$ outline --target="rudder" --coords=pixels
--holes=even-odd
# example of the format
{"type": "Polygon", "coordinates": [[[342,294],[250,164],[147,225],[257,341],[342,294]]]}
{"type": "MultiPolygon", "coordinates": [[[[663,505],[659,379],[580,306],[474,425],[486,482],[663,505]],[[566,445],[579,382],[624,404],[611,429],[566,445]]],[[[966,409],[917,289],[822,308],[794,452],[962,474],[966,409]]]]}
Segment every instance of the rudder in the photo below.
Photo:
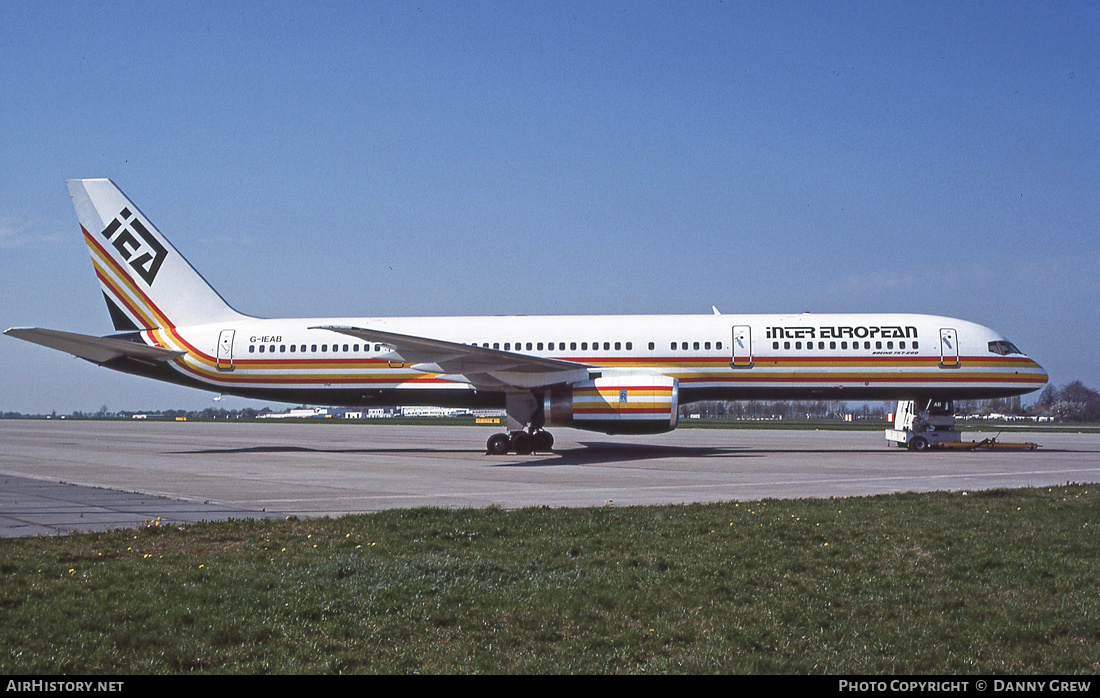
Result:
{"type": "Polygon", "coordinates": [[[148,329],[235,321],[244,317],[228,305],[209,284],[121,191],[110,179],[70,179],[67,184],[115,329],[121,331],[148,329]]]}

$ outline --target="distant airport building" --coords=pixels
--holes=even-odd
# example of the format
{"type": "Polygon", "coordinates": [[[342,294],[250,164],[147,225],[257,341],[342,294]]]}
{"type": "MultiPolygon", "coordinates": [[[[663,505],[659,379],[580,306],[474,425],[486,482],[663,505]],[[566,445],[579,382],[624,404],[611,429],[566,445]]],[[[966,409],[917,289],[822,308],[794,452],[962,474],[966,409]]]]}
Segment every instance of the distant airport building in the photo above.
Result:
{"type": "Polygon", "coordinates": [[[259,418],[264,419],[306,418],[331,418],[328,408],[295,408],[283,413],[271,413],[259,415],[259,418]]]}
{"type": "Polygon", "coordinates": [[[398,408],[402,417],[451,417],[469,415],[471,410],[464,408],[448,408],[432,406],[406,406],[398,408]]]}

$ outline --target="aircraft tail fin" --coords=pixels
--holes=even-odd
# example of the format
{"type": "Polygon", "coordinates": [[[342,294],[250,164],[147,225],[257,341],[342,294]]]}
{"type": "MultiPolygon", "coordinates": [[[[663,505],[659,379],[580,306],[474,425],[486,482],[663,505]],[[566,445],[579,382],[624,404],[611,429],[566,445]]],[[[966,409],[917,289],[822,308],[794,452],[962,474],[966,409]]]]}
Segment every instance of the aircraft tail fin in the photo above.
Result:
{"type": "Polygon", "coordinates": [[[228,304],[153,225],[110,179],[70,179],[67,184],[115,329],[125,331],[234,321],[243,317],[228,304]]]}

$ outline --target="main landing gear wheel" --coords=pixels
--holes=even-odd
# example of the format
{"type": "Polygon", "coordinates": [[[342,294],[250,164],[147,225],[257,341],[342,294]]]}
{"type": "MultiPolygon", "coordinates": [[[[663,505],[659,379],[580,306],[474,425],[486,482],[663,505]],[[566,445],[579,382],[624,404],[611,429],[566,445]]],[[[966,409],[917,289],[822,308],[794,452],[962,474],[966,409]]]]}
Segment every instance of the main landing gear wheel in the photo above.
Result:
{"type": "Polygon", "coordinates": [[[511,441],[509,435],[505,434],[494,434],[487,440],[487,453],[490,455],[504,455],[509,452],[511,445],[511,441]]]}
{"type": "Polygon", "coordinates": [[[554,438],[550,432],[540,429],[532,434],[533,443],[533,447],[536,452],[548,452],[552,450],[554,443],[554,438]]]}
{"type": "Polygon", "coordinates": [[[550,432],[540,429],[532,433],[524,431],[517,431],[510,434],[494,434],[487,440],[487,455],[504,455],[510,452],[514,452],[518,455],[526,455],[536,452],[551,452],[554,442],[554,438],[550,432]]]}
{"type": "Polygon", "coordinates": [[[532,453],[534,449],[533,439],[527,432],[519,431],[512,434],[511,439],[511,449],[518,455],[527,455],[532,453]]]}

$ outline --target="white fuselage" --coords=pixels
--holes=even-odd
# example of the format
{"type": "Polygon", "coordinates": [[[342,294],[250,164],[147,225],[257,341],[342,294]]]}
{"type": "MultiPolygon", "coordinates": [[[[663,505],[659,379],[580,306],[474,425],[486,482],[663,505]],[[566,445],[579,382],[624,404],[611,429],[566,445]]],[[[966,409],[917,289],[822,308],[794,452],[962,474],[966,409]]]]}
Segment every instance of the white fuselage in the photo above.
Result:
{"type": "Polygon", "coordinates": [[[952,399],[985,398],[1026,393],[1044,385],[1047,375],[1037,363],[1021,353],[1002,354],[990,348],[1006,340],[993,330],[967,321],[937,316],[889,314],[803,314],[793,315],[540,316],[288,319],[276,320],[247,319],[238,322],[146,331],[146,338],[161,347],[188,352],[170,365],[188,383],[220,392],[300,402],[335,404],[491,404],[491,390],[479,389],[457,377],[430,373],[395,358],[388,346],[313,327],[321,325],[349,325],[573,362],[598,374],[659,374],[678,379],[683,403],[701,399],[803,398],[860,399],[909,399],[926,395],[952,399]]]}

